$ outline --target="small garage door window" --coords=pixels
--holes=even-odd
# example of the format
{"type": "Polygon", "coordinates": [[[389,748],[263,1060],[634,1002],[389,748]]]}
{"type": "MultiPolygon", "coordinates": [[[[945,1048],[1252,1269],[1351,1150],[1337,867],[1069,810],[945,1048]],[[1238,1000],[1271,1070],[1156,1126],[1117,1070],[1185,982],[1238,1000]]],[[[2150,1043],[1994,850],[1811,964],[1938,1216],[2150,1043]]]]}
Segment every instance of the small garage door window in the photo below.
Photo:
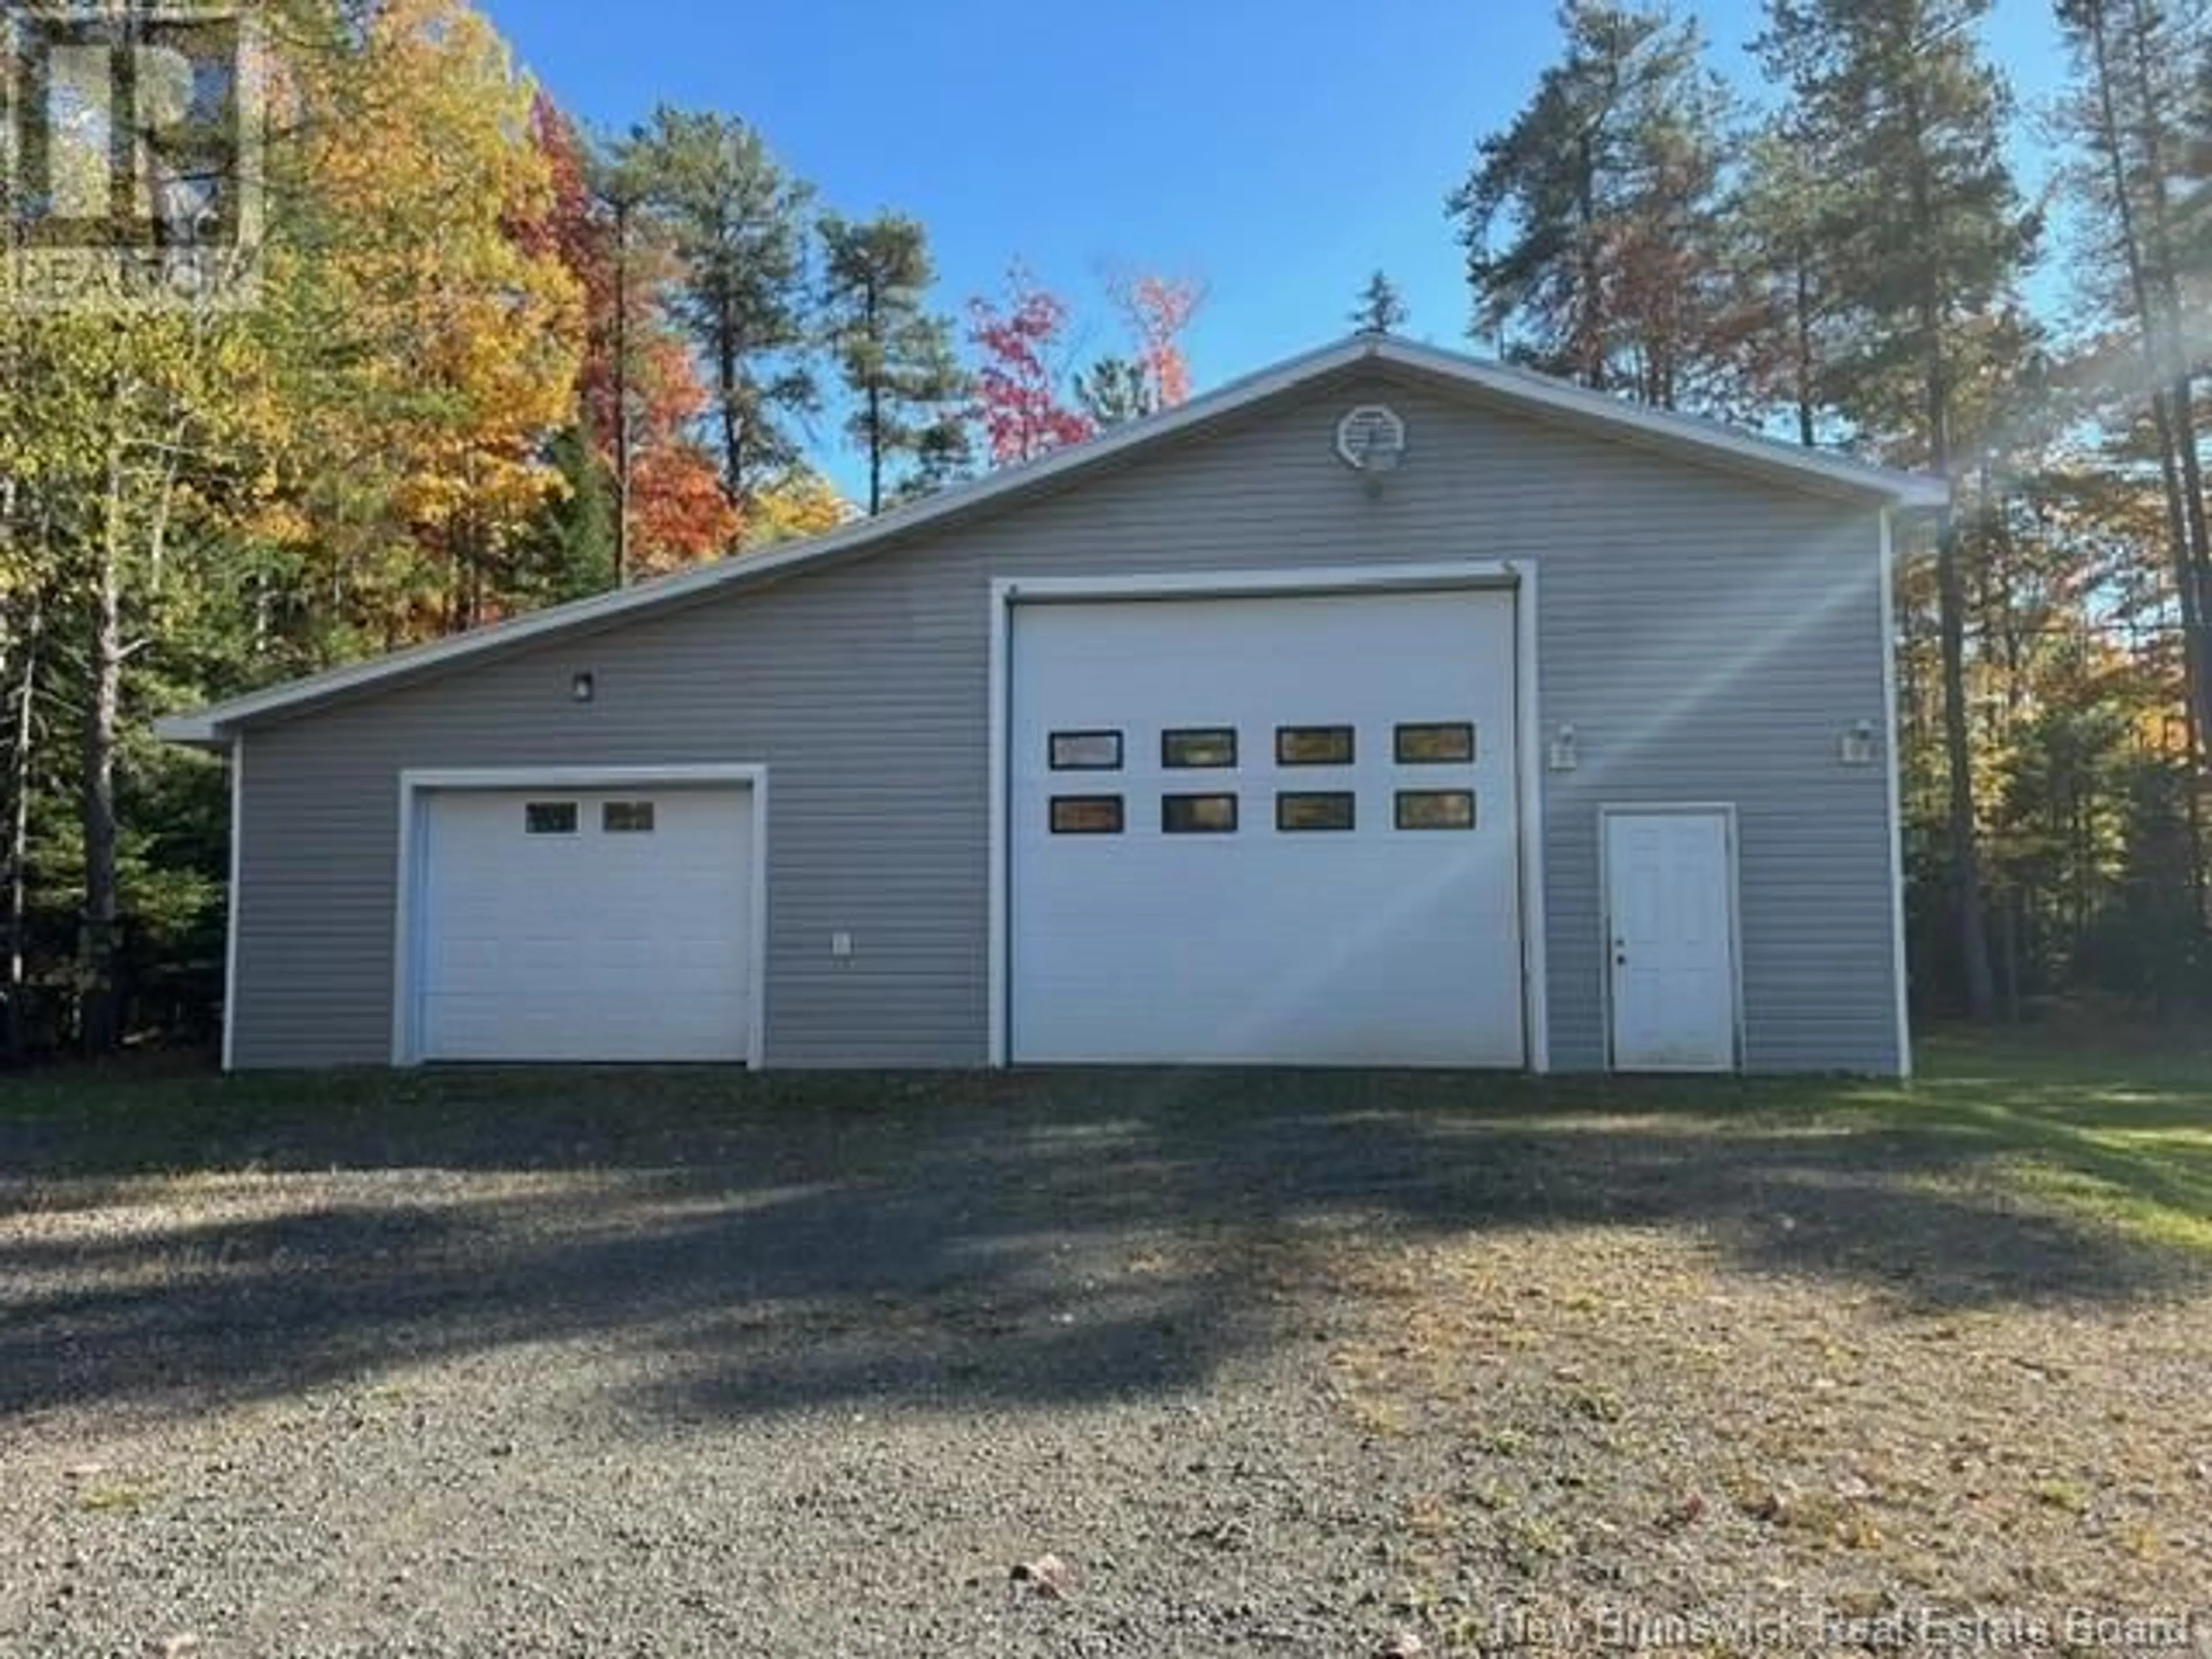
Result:
{"type": "Polygon", "coordinates": [[[1356,830],[1356,799],[1352,792],[1302,792],[1279,793],[1277,798],[1277,829],[1285,833],[1315,832],[1349,832],[1356,830]]]}
{"type": "Polygon", "coordinates": [[[1352,765],[1356,755],[1355,728],[1346,726],[1285,726],[1279,728],[1276,736],[1276,759],[1280,767],[1352,765]]]}
{"type": "Polygon", "coordinates": [[[1055,732],[1049,738],[1049,766],[1054,771],[1117,770],[1122,766],[1122,733],[1113,730],[1055,732]]]}
{"type": "Polygon", "coordinates": [[[1401,791],[1396,796],[1395,821],[1398,830],[1410,831],[1445,830],[1473,830],[1476,826],[1475,797],[1470,790],[1401,791]]]}
{"type": "Polygon", "coordinates": [[[607,801],[602,807],[602,831],[609,835],[649,834],[654,832],[656,822],[655,804],[649,800],[607,801]]]}
{"type": "Polygon", "coordinates": [[[1237,733],[1233,727],[1206,727],[1169,730],[1162,733],[1162,766],[1169,769],[1234,769],[1237,764],[1237,733]]]}
{"type": "Polygon", "coordinates": [[[1173,794],[1162,797],[1162,832],[1170,835],[1231,834],[1238,828],[1238,800],[1234,793],[1210,793],[1206,794],[1173,794]]]}
{"type": "Polygon", "coordinates": [[[568,836],[576,834],[579,827],[579,805],[573,801],[548,802],[534,801],[525,804],[525,832],[535,836],[568,836]]]}
{"type": "Polygon", "coordinates": [[[1119,795],[1064,796],[1053,798],[1050,808],[1051,830],[1055,835],[1119,835],[1124,830],[1124,799],[1119,795]]]}
{"type": "Polygon", "coordinates": [[[1399,725],[1395,732],[1395,760],[1401,764],[1412,765],[1473,763],[1476,757],[1475,727],[1470,721],[1399,725]]]}

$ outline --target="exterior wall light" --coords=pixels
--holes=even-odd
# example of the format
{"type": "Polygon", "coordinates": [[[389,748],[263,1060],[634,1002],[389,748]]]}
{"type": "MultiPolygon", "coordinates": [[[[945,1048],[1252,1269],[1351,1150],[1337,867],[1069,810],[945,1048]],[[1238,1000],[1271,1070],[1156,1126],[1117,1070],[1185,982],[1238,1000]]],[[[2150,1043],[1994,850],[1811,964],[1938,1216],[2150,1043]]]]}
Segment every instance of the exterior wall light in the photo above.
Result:
{"type": "Polygon", "coordinates": [[[596,699],[596,684],[594,675],[589,672],[579,672],[573,677],[571,686],[572,701],[579,704],[589,704],[596,699]]]}
{"type": "Polygon", "coordinates": [[[1576,726],[1570,723],[1561,725],[1557,730],[1549,748],[1548,759],[1549,769],[1554,772],[1572,772],[1579,767],[1578,737],[1576,726]]]}
{"type": "Polygon", "coordinates": [[[1876,743],[1875,726],[1871,720],[1861,720],[1846,731],[1839,742],[1839,759],[1844,765],[1857,767],[1871,765],[1875,758],[1876,743]]]}

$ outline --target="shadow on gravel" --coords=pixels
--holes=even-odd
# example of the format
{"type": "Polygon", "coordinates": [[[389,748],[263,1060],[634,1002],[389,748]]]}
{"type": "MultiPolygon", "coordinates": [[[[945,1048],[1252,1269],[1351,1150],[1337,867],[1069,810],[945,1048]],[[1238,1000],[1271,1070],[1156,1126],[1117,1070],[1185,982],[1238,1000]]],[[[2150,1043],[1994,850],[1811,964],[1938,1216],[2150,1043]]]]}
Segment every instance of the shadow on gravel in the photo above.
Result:
{"type": "MultiPolygon", "coordinates": [[[[2025,1150],[2070,1157],[2056,1118],[1992,1122],[1977,1096],[1906,1096],[1854,1085],[1576,1085],[1435,1076],[1133,1073],[926,1079],[452,1074],[256,1085],[194,1085],[171,1111],[128,1121],[100,1108],[0,1116],[0,1419],[64,1403],[135,1401],[166,1409],[282,1395],[407,1363],[558,1339],[598,1339],[649,1362],[647,1390],[612,1403],[661,1421],[863,1402],[1014,1407],[1199,1389],[1241,1351],[1297,1335],[1281,1299],[1343,1224],[1406,1238],[1613,1224],[1692,1229],[1749,1267],[1889,1289],[1904,1305],[1942,1309],[2057,1301],[2118,1304],[2195,1285],[2203,1259],[2021,1201],[1995,1167],[2025,1150]]],[[[2199,1201],[2191,1152],[2144,1170],[2178,1203],[2199,1201]]],[[[2200,1104],[2136,1092],[2133,1110],[2204,1126],[2200,1104]]],[[[2070,1171],[2116,1181],[2111,1147],[2089,1140],[2070,1171]]]]}

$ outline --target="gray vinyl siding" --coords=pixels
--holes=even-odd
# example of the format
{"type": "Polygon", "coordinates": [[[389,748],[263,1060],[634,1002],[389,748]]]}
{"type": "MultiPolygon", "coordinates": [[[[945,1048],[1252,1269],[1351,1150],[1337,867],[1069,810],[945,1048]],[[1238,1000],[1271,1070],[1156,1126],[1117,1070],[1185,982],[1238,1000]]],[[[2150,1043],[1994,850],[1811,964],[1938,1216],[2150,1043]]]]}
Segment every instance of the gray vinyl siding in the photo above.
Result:
{"type": "Polygon", "coordinates": [[[1884,766],[1840,766],[1837,741],[1859,719],[1885,723],[1877,514],[1464,404],[1364,369],[1250,411],[1237,422],[1000,513],[866,556],[476,664],[459,672],[252,729],[246,737],[234,1058],[247,1067],[384,1062],[390,1052],[399,773],[404,769],[757,763],[770,769],[766,1054],[770,1066],[975,1066],[987,1060],[988,592],[993,578],[1463,561],[1534,560],[1540,568],[1540,720],[1578,728],[1581,769],[1544,776],[1552,1058],[1563,1069],[1604,1065],[1600,805],[1726,800],[1739,807],[1747,1064],[1754,1070],[1896,1068],[1891,844],[1884,766]],[[1406,466],[1373,501],[1331,453],[1335,417],[1362,398],[1390,401],[1411,428],[1406,466]],[[597,702],[572,703],[570,676],[593,672],[597,702]],[[853,933],[854,957],[832,959],[830,935],[853,933]]]}

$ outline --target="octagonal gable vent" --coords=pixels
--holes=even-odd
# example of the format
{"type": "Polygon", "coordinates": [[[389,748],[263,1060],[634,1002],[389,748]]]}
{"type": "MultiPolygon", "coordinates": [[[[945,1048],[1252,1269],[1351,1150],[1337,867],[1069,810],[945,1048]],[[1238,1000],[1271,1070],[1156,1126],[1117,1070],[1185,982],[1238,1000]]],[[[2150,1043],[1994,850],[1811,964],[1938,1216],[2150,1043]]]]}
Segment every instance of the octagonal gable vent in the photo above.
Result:
{"type": "Polygon", "coordinates": [[[1336,452],[1347,465],[1364,473],[1378,473],[1395,471],[1404,453],[1407,432],[1403,419],[1386,404],[1364,404],[1352,409],[1339,421],[1336,434],[1336,452]]]}

